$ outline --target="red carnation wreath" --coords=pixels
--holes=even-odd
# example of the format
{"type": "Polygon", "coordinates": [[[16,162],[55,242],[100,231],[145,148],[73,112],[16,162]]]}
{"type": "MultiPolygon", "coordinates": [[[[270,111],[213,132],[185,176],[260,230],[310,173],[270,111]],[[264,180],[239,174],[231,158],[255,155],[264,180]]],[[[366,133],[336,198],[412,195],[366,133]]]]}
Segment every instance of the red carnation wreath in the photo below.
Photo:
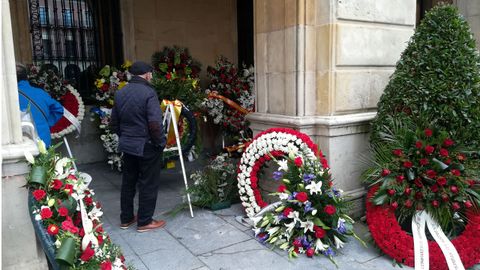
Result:
{"type": "Polygon", "coordinates": [[[324,168],[328,168],[327,160],[323,156],[322,152],[318,150],[318,146],[311,140],[309,136],[298,131],[286,128],[271,128],[256,135],[252,141],[247,145],[246,149],[241,158],[238,169],[238,186],[241,200],[246,212],[249,217],[253,216],[268,205],[263,199],[259,188],[257,174],[263,166],[265,162],[271,160],[271,156],[277,157],[289,154],[289,150],[300,151],[305,158],[314,159],[320,157],[321,164],[324,168]]]}
{"type": "MultiPolygon", "coordinates": [[[[366,205],[367,215],[367,222],[372,236],[376,243],[382,251],[391,257],[397,262],[414,268],[414,244],[413,237],[401,228],[395,215],[395,211],[390,207],[376,206],[370,201],[379,187],[374,185],[368,192],[366,205]]],[[[476,264],[480,263],[480,246],[477,244],[480,243],[480,213],[469,212],[467,212],[468,223],[461,235],[451,241],[455,247],[465,267],[468,268],[476,264]]],[[[435,241],[428,241],[429,257],[431,269],[448,269],[447,263],[439,246],[435,241]]]]}
{"type": "MultiPolygon", "coordinates": [[[[80,123],[83,120],[84,114],[84,105],[82,100],[79,94],[71,85],[67,85],[67,92],[60,98],[60,102],[64,108],[77,118],[80,123]]],[[[54,126],[50,128],[52,138],[61,138],[67,134],[75,130],[75,127],[64,115],[54,126]]]]}

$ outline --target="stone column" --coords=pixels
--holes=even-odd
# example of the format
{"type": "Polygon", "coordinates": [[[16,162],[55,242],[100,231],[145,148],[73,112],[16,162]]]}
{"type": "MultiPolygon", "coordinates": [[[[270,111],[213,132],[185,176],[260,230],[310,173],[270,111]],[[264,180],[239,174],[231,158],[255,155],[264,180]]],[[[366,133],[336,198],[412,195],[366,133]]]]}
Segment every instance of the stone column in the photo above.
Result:
{"type": "Polygon", "coordinates": [[[368,137],[369,123],[375,116],[376,105],[394,69],[396,62],[413,32],[416,6],[414,0],[372,0],[356,1],[334,0],[256,0],[255,5],[255,55],[256,77],[256,112],[250,115],[251,126],[255,133],[268,128],[277,126],[290,127],[301,131],[313,137],[329,160],[335,183],[355,199],[361,198],[365,193],[360,177],[363,167],[361,160],[369,145],[368,137]]]}
{"type": "Polygon", "coordinates": [[[0,58],[2,72],[0,78],[2,85],[1,97],[2,107],[2,126],[1,130],[2,142],[1,154],[2,164],[1,174],[2,178],[2,269],[48,269],[43,251],[36,243],[36,239],[30,219],[27,201],[27,190],[21,187],[26,184],[25,177],[29,170],[24,157],[24,151],[29,151],[35,154],[37,151],[34,142],[22,136],[20,120],[13,41],[9,2],[8,0],[2,0],[2,58],[0,58]]]}
{"type": "Polygon", "coordinates": [[[460,0],[455,0],[456,4],[459,10],[464,16],[469,24],[476,40],[477,49],[478,48],[480,48],[480,2],[478,1],[460,0]]]}

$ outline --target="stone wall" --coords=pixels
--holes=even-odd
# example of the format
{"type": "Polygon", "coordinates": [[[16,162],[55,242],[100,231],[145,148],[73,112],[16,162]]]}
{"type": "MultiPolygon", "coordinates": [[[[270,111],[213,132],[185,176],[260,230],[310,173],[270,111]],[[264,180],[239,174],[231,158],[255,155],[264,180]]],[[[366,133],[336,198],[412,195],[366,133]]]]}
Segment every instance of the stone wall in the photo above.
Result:
{"type": "Polygon", "coordinates": [[[236,5],[236,0],[208,0],[204,1],[190,0],[173,1],[165,0],[121,0],[122,18],[124,37],[125,59],[129,59],[149,61],[153,53],[163,49],[163,47],[176,45],[188,48],[192,56],[202,63],[202,70],[201,77],[204,78],[206,73],[206,66],[213,65],[218,55],[223,55],[232,61],[236,63],[237,59],[236,5]]]}
{"type": "Polygon", "coordinates": [[[478,1],[464,0],[456,0],[456,4],[459,9],[459,10],[465,17],[470,26],[476,40],[477,49],[478,48],[480,48],[480,2],[478,1]]]}

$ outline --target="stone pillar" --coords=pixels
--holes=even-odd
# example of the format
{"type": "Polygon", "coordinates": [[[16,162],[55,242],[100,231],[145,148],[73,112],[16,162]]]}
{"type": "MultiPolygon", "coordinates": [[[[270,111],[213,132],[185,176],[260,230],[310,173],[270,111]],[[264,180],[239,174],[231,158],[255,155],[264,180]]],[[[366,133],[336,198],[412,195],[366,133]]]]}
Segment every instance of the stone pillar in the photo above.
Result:
{"type": "Polygon", "coordinates": [[[29,151],[35,154],[37,150],[33,142],[22,136],[20,121],[15,64],[13,39],[9,4],[9,0],[2,0],[1,14],[2,18],[2,52],[3,56],[0,60],[2,68],[0,79],[2,86],[1,97],[2,107],[2,145],[1,152],[2,166],[1,170],[2,182],[2,269],[48,269],[44,254],[40,246],[36,244],[34,231],[30,220],[27,202],[27,190],[21,187],[26,184],[25,177],[29,170],[24,157],[24,151],[29,151]]]}
{"type": "Polygon", "coordinates": [[[476,40],[477,49],[478,48],[480,48],[480,3],[479,1],[459,0],[455,0],[456,4],[459,10],[464,16],[469,24],[476,40]]]}
{"type": "Polygon", "coordinates": [[[356,1],[334,0],[256,0],[255,5],[255,55],[256,77],[256,112],[250,115],[251,126],[255,133],[270,127],[280,126],[295,128],[313,137],[329,160],[336,185],[344,190],[354,198],[361,198],[365,193],[360,177],[363,167],[361,160],[369,145],[368,134],[370,120],[374,119],[376,105],[394,69],[395,65],[413,32],[415,21],[415,0],[372,0],[356,1]]]}

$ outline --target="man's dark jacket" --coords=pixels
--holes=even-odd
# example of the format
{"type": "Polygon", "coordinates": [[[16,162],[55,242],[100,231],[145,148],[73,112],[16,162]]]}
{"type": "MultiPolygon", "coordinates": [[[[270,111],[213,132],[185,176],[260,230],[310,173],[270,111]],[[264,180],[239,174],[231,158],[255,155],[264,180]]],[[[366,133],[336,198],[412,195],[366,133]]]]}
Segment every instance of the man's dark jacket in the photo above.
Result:
{"type": "Polygon", "coordinates": [[[137,156],[143,156],[144,147],[146,143],[151,143],[159,148],[163,150],[166,142],[162,125],[162,113],[156,92],[152,87],[147,80],[135,75],[126,86],[119,90],[115,93],[114,105],[111,118],[111,126],[113,130],[119,137],[119,143],[118,150],[125,153],[137,156]]]}

